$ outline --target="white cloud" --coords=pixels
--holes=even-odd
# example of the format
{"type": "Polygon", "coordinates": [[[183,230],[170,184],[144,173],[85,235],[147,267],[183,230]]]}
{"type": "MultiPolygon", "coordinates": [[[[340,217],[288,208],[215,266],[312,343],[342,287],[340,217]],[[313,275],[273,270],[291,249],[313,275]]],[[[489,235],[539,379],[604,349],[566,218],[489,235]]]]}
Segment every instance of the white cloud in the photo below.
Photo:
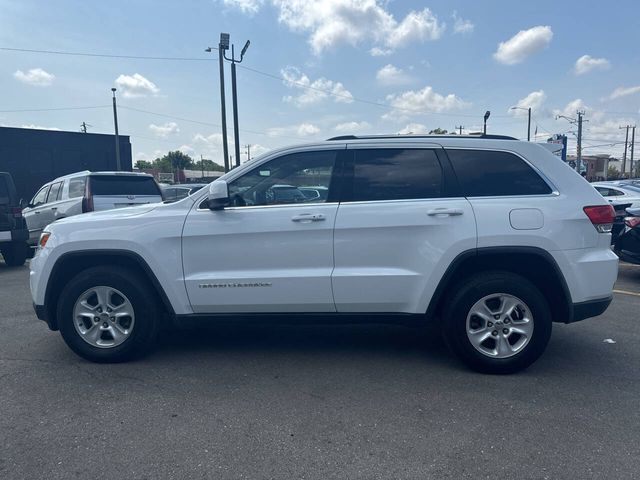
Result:
{"type": "Polygon", "coordinates": [[[337,124],[334,128],[335,131],[341,133],[353,133],[369,129],[371,126],[368,122],[364,121],[358,122],[353,121],[337,124]]]}
{"type": "Polygon", "coordinates": [[[302,124],[283,127],[276,127],[267,129],[267,134],[272,137],[283,136],[290,136],[305,137],[315,135],[319,133],[320,129],[316,126],[312,124],[307,122],[300,123],[302,124]]]}
{"type": "Polygon", "coordinates": [[[156,84],[138,73],[131,76],[122,74],[115,80],[115,84],[123,96],[127,98],[142,97],[150,95],[157,95],[160,91],[156,84]]]}
{"type": "Polygon", "coordinates": [[[455,10],[452,15],[454,21],[453,32],[456,34],[463,34],[472,33],[475,27],[473,23],[469,20],[460,18],[455,10]]]}
{"type": "Polygon", "coordinates": [[[546,98],[546,95],[543,90],[539,90],[532,92],[525,97],[519,100],[516,105],[520,109],[510,109],[509,113],[516,116],[526,116],[528,113],[521,108],[531,108],[533,112],[539,111],[541,108],[546,98]]]}
{"type": "Polygon", "coordinates": [[[223,4],[226,6],[239,9],[244,13],[251,14],[256,14],[264,2],[261,0],[223,0],[223,4]]]}
{"type": "Polygon", "coordinates": [[[398,134],[406,135],[407,134],[416,134],[427,133],[428,129],[425,125],[418,123],[408,123],[405,127],[398,131],[398,134]]]}
{"type": "Polygon", "coordinates": [[[401,85],[413,82],[412,81],[412,78],[401,69],[396,67],[392,64],[388,64],[381,68],[376,74],[376,78],[381,84],[386,85],[401,85]]]}
{"type": "Polygon", "coordinates": [[[386,119],[402,118],[408,115],[423,115],[430,112],[438,113],[453,110],[458,110],[472,105],[453,94],[443,95],[435,92],[432,87],[427,86],[422,89],[417,91],[408,91],[398,94],[387,95],[386,101],[391,104],[393,110],[382,117],[386,119]]]}
{"type": "Polygon", "coordinates": [[[148,128],[153,133],[160,138],[164,138],[170,135],[172,135],[180,132],[180,130],[177,123],[173,122],[168,122],[162,125],[150,124],[148,128]]]}
{"type": "Polygon", "coordinates": [[[615,99],[626,96],[635,94],[640,93],[640,85],[632,87],[619,87],[614,90],[610,95],[610,99],[615,99]]]}
{"type": "Polygon", "coordinates": [[[594,110],[586,105],[582,99],[578,98],[573,100],[566,104],[564,108],[560,109],[554,109],[552,113],[556,116],[561,115],[566,116],[571,118],[575,118],[578,111],[583,111],[591,114],[598,118],[601,116],[601,113],[592,111],[594,110]]]}
{"type": "Polygon", "coordinates": [[[537,26],[526,30],[522,30],[507,41],[499,43],[497,51],[494,53],[494,57],[498,62],[509,65],[520,63],[530,56],[540,51],[549,45],[553,37],[553,33],[550,26],[537,26]]]}
{"type": "Polygon", "coordinates": [[[411,11],[399,22],[386,8],[388,2],[380,0],[327,0],[319,1],[297,0],[272,0],[273,5],[279,9],[279,21],[293,31],[309,34],[309,42],[314,53],[319,54],[328,49],[340,44],[358,45],[369,41],[376,50],[371,51],[374,55],[414,43],[435,40],[441,37],[446,27],[427,7],[420,11],[411,11]]]}
{"type": "Polygon", "coordinates": [[[41,68],[34,68],[25,72],[18,70],[13,74],[14,78],[23,83],[34,86],[50,86],[56,78],[55,75],[51,74],[47,72],[41,68]]]}
{"type": "Polygon", "coordinates": [[[284,84],[289,87],[302,90],[302,94],[295,96],[284,96],[284,101],[293,103],[300,107],[316,104],[330,97],[336,102],[349,103],[353,102],[353,95],[345,88],[341,82],[332,81],[322,77],[313,81],[305,74],[301,72],[295,67],[288,67],[280,71],[284,79],[284,84]]]}
{"type": "Polygon", "coordinates": [[[377,47],[374,47],[369,50],[370,55],[375,57],[378,56],[387,56],[392,54],[394,50],[377,47]]]}
{"type": "Polygon", "coordinates": [[[582,75],[596,69],[605,70],[610,68],[610,62],[605,58],[595,58],[588,55],[584,55],[577,59],[575,64],[574,71],[576,75],[582,75]]]}

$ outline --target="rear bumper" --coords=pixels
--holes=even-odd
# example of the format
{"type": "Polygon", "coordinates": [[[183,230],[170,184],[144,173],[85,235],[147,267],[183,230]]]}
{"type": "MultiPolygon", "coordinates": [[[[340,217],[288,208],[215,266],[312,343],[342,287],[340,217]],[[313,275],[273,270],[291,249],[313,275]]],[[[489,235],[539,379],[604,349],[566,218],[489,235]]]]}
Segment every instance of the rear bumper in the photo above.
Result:
{"type": "Polygon", "coordinates": [[[573,304],[571,317],[563,323],[572,323],[600,315],[606,311],[612,300],[613,296],[612,295],[607,297],[573,304]]]}
{"type": "Polygon", "coordinates": [[[15,229],[17,230],[6,231],[2,231],[3,235],[0,236],[0,242],[18,242],[27,241],[29,237],[29,231],[26,229],[15,229]],[[4,238],[9,236],[11,238],[4,238]]]}

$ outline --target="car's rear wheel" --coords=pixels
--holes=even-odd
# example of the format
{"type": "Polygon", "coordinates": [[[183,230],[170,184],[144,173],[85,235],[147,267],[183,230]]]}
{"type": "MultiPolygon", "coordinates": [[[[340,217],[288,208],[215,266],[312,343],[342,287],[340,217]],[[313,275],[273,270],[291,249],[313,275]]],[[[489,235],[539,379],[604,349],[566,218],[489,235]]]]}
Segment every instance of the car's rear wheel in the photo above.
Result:
{"type": "Polygon", "coordinates": [[[10,242],[12,243],[3,244],[0,248],[0,252],[2,255],[7,266],[14,267],[20,266],[24,264],[28,256],[29,249],[28,245],[24,242],[10,242]]]}
{"type": "Polygon", "coordinates": [[[472,369],[487,373],[512,373],[526,368],[539,358],[545,349],[550,337],[552,325],[551,313],[546,300],[538,288],[522,276],[507,272],[489,272],[476,275],[458,286],[456,292],[448,299],[444,314],[445,321],[444,332],[447,342],[453,351],[472,369]]]}
{"type": "Polygon", "coordinates": [[[122,267],[102,266],[89,269],[80,273],[67,283],[60,296],[57,315],[58,324],[64,340],[71,349],[82,357],[95,362],[122,362],[144,354],[152,347],[157,333],[159,322],[158,315],[160,311],[155,304],[156,296],[147,284],[146,280],[133,271],[122,267]]]}

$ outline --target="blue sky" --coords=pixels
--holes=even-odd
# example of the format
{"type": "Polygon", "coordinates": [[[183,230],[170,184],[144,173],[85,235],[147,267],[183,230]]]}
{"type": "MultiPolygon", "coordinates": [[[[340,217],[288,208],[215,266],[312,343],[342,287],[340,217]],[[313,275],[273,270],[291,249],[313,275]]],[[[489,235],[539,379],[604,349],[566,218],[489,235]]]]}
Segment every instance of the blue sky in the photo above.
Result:
{"type": "MultiPolygon", "coordinates": [[[[0,47],[98,54],[188,58],[196,60],[161,60],[62,55],[0,50],[0,124],[78,130],[82,121],[91,125],[90,132],[112,133],[111,86],[118,86],[120,133],[130,135],[135,159],[151,159],[173,148],[222,162],[217,55],[204,53],[204,47],[217,44],[220,31],[228,32],[239,49],[248,38],[252,42],[247,54],[238,74],[241,145],[252,144],[252,155],[282,145],[327,138],[338,134],[420,132],[438,127],[450,130],[462,124],[467,132],[480,130],[485,109],[492,111],[488,131],[526,138],[526,112],[508,110],[511,105],[531,106],[540,141],[546,134],[576,131],[566,120],[555,120],[557,113],[574,117],[577,109],[585,110],[585,152],[621,155],[625,132],[617,126],[637,123],[640,106],[640,51],[637,42],[638,1],[617,1],[613,9],[600,2],[428,1],[329,0],[316,2],[296,0],[74,1],[0,0],[0,47]],[[20,112],[14,110],[64,109],[72,107],[98,107],[85,109],[20,112]]],[[[229,68],[227,64],[228,122],[232,126],[229,68]]]]}

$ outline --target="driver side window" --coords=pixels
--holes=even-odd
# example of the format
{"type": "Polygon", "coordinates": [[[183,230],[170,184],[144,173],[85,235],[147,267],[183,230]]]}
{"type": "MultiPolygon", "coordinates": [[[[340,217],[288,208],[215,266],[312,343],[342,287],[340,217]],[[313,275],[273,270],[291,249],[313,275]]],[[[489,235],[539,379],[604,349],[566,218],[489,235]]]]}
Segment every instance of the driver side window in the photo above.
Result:
{"type": "Polygon", "coordinates": [[[276,205],[310,203],[323,203],[327,201],[337,155],[337,151],[313,151],[290,154],[279,157],[257,167],[229,184],[229,195],[231,202],[231,206],[253,206],[276,205]]]}

